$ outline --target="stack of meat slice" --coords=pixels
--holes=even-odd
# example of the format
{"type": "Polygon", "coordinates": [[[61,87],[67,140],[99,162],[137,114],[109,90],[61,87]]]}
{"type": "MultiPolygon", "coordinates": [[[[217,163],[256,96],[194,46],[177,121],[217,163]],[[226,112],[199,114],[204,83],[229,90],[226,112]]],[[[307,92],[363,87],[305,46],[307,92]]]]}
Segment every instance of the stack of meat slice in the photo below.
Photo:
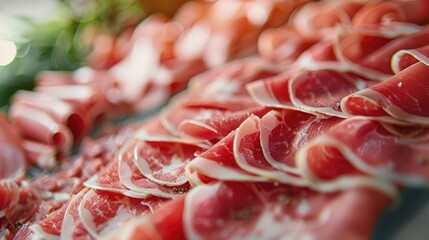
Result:
{"type": "MultiPolygon", "coordinates": [[[[79,157],[65,161],[57,173],[37,177],[31,182],[1,180],[8,190],[20,195],[5,199],[0,214],[3,231],[0,236],[10,239],[29,239],[35,237],[50,239],[311,239],[365,239],[370,237],[378,217],[383,211],[398,200],[398,193],[404,187],[425,187],[429,181],[429,150],[428,109],[424,106],[429,102],[427,77],[429,72],[428,30],[424,25],[428,20],[429,4],[425,1],[352,1],[344,3],[328,1],[308,3],[294,13],[287,24],[263,32],[258,41],[259,54],[224,63],[257,46],[255,42],[226,30],[218,32],[231,37],[223,43],[215,33],[191,54],[183,50],[181,58],[203,60],[206,67],[218,66],[192,78],[186,91],[172,98],[167,106],[157,115],[144,122],[106,131],[96,139],[84,138],[79,157]],[[209,43],[227,48],[228,54],[211,52],[209,43]],[[24,222],[22,227],[10,225],[24,222]]],[[[282,21],[264,10],[290,12],[290,1],[251,1],[219,1],[214,3],[193,2],[182,9],[177,18],[182,18],[194,8],[201,9],[201,22],[190,24],[192,30],[179,38],[183,49],[189,39],[206,31],[200,25],[210,24],[210,32],[219,28],[203,16],[215,17],[221,6],[228,6],[224,17],[255,24],[270,19],[275,26],[282,21]]],[[[19,137],[13,147],[15,154],[23,154],[19,137]]],[[[106,73],[126,71],[119,63],[106,73]]],[[[122,82],[114,87],[130,89],[134,86],[122,82]]],[[[262,30],[250,28],[245,33],[258,35],[262,30]]],[[[19,165],[12,175],[23,176],[19,165]]],[[[141,98],[130,93],[127,97],[141,98]]],[[[158,68],[155,74],[164,74],[158,68]]]]}

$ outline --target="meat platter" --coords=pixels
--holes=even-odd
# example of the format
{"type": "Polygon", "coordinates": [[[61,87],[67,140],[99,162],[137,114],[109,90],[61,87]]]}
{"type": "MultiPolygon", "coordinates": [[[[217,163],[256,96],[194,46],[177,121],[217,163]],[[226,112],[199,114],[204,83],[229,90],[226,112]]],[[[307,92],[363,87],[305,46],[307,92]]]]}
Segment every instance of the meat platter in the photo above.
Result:
{"type": "Polygon", "coordinates": [[[8,114],[0,117],[0,239],[383,239],[387,239],[428,201],[429,163],[429,29],[429,0],[348,1],[262,0],[219,0],[215,1],[188,1],[170,18],[157,14],[149,17],[107,49],[95,49],[89,64],[73,72],[40,72],[34,91],[20,91],[15,94],[8,114]]]}

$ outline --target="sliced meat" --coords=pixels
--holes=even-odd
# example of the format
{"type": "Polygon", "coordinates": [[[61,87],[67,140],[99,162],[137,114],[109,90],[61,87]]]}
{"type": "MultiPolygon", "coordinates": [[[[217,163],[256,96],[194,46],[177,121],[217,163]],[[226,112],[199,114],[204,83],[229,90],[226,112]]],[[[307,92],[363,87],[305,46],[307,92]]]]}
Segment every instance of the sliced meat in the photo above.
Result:
{"type": "Polygon", "coordinates": [[[429,67],[419,62],[407,68],[385,81],[371,87],[352,94],[344,98],[341,103],[341,110],[349,116],[361,115],[366,116],[373,117],[381,121],[385,121],[398,124],[419,125],[428,125],[429,109],[425,103],[428,101],[429,82],[425,79],[429,72],[429,67]]]}

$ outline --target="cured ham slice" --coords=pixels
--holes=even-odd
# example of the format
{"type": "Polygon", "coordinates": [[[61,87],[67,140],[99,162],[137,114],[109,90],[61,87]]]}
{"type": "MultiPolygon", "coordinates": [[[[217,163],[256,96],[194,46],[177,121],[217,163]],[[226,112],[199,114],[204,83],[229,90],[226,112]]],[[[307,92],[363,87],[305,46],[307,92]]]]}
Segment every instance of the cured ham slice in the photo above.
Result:
{"type": "Polygon", "coordinates": [[[272,107],[296,110],[312,113],[319,113],[332,116],[345,117],[339,108],[339,104],[342,98],[356,91],[367,87],[370,83],[355,76],[348,74],[327,70],[320,70],[318,71],[305,71],[294,76],[287,74],[276,76],[272,78],[261,80],[247,85],[248,90],[254,99],[260,104],[268,107],[272,107]]]}
{"type": "Polygon", "coordinates": [[[24,175],[26,167],[26,160],[22,148],[20,147],[21,143],[21,139],[19,138],[18,134],[8,123],[4,116],[0,114],[0,181],[3,179],[18,179],[24,175]]]}
{"type": "Polygon", "coordinates": [[[371,87],[352,94],[344,98],[341,102],[341,110],[349,116],[363,115],[364,116],[374,117],[379,120],[399,124],[424,125],[428,125],[429,110],[426,103],[428,99],[427,93],[429,90],[429,85],[426,80],[426,77],[429,73],[429,67],[419,62],[405,69],[384,82],[378,84],[371,87]]]}
{"type": "MultiPolygon", "coordinates": [[[[186,192],[190,187],[186,180],[184,183],[178,182],[182,184],[180,185],[176,182],[175,186],[165,186],[152,181],[144,176],[140,170],[137,167],[135,163],[135,157],[134,148],[137,142],[131,141],[126,143],[119,152],[117,165],[118,177],[120,180],[120,184],[122,184],[133,192],[140,194],[152,195],[167,198],[172,198],[177,196],[186,192]]],[[[185,174],[183,169],[183,172],[179,172],[179,175],[175,178],[180,179],[185,178],[185,174]]]]}
{"type": "Polygon", "coordinates": [[[261,145],[260,134],[261,122],[259,118],[253,115],[252,115],[242,123],[238,129],[234,139],[233,146],[234,157],[236,162],[240,167],[242,169],[250,173],[270,179],[277,182],[300,186],[304,186],[306,185],[305,181],[298,176],[281,171],[275,168],[265,159],[261,145]]]}
{"type": "Polygon", "coordinates": [[[142,174],[151,181],[166,186],[179,186],[185,184],[187,181],[184,171],[185,166],[190,160],[194,158],[194,154],[198,154],[201,149],[195,146],[177,143],[171,143],[163,142],[159,143],[155,142],[137,142],[133,150],[135,161],[134,159],[135,164],[142,174]]]}
{"type": "Polygon", "coordinates": [[[429,65],[429,45],[428,45],[415,49],[410,49],[406,50],[404,49],[400,50],[393,55],[391,62],[392,71],[396,74],[397,74],[404,69],[418,62],[420,62],[426,65],[429,65]]]}
{"type": "Polygon", "coordinates": [[[389,198],[379,192],[367,189],[356,189],[334,193],[319,193],[303,188],[296,188],[285,185],[276,186],[271,184],[219,182],[215,184],[199,186],[191,191],[186,197],[175,200],[148,217],[135,219],[125,224],[124,228],[110,235],[110,239],[137,239],[141,236],[146,236],[151,239],[168,239],[174,234],[174,239],[222,239],[226,238],[247,239],[309,238],[320,239],[329,239],[339,237],[358,239],[368,238],[379,215],[389,202],[389,198]],[[363,211],[359,214],[351,215],[343,209],[361,207],[370,211],[363,211]],[[346,207],[339,210],[338,206],[346,207]]]}
{"type": "Polygon", "coordinates": [[[161,205],[166,200],[158,198],[151,198],[143,200],[130,198],[122,195],[106,192],[100,192],[92,190],[89,190],[84,196],[78,207],[78,211],[81,223],[84,227],[94,239],[100,239],[104,232],[117,228],[123,223],[134,217],[148,214],[161,205]]]}
{"type": "Polygon", "coordinates": [[[298,150],[312,139],[322,134],[339,123],[341,119],[337,118],[321,119],[314,115],[296,111],[284,110],[279,111],[271,111],[262,117],[260,125],[260,140],[262,151],[267,162],[275,168],[290,173],[299,174],[299,172],[295,165],[295,155],[298,150]]]}
{"type": "Polygon", "coordinates": [[[47,114],[42,111],[30,107],[22,104],[14,104],[10,112],[12,121],[15,126],[19,129],[21,135],[25,138],[47,144],[60,147],[62,150],[67,151],[71,148],[72,140],[72,136],[70,131],[62,124],[56,121],[51,117],[47,114]]]}
{"type": "Polygon", "coordinates": [[[61,231],[60,235],[61,239],[69,240],[74,239],[91,239],[89,234],[87,230],[85,229],[83,224],[79,216],[79,205],[82,201],[82,200],[85,195],[90,189],[83,189],[76,195],[72,198],[65,212],[61,227],[61,231]]]}
{"type": "Polygon", "coordinates": [[[206,119],[196,120],[188,120],[182,121],[178,128],[179,133],[180,137],[185,138],[198,139],[205,140],[220,139],[224,137],[234,130],[238,128],[240,124],[252,114],[256,116],[261,117],[267,113],[270,110],[262,106],[249,109],[227,113],[223,114],[219,116],[206,119]]]}
{"type": "MultiPolygon", "coordinates": [[[[345,176],[345,180],[348,176],[357,175],[369,175],[373,180],[364,180],[369,184],[376,184],[375,187],[385,188],[383,190],[390,191],[383,181],[390,181],[410,186],[426,186],[429,178],[429,172],[427,163],[428,153],[425,146],[428,144],[426,139],[419,142],[413,141],[409,141],[401,135],[397,136],[391,131],[387,131],[381,123],[364,118],[352,118],[342,122],[325,134],[321,136],[302,148],[299,153],[297,159],[297,163],[300,169],[310,178],[314,177],[313,181],[330,181],[335,180],[340,186],[341,176],[345,176]]],[[[351,182],[344,181],[344,186],[350,187],[351,182]]]]}
{"type": "Polygon", "coordinates": [[[245,171],[239,167],[235,160],[234,151],[234,139],[236,135],[236,131],[233,131],[228,135],[217,143],[212,147],[191,161],[187,166],[191,171],[195,171],[200,174],[213,179],[231,181],[265,181],[268,180],[264,177],[258,176],[245,171]]]}

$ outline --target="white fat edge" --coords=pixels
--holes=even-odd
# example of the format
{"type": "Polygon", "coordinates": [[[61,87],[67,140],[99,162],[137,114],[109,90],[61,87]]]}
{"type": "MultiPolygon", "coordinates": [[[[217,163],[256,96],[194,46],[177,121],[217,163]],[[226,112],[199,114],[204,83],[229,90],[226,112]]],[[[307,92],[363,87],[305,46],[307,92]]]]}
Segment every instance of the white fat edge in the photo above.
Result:
{"type": "Polygon", "coordinates": [[[170,109],[163,109],[160,114],[160,117],[159,117],[161,124],[165,129],[168,132],[173,136],[178,136],[179,134],[175,126],[169,122],[168,117],[171,111],[167,111],[170,109]]]}
{"type": "Polygon", "coordinates": [[[414,186],[429,187],[429,183],[424,177],[420,176],[404,174],[397,174],[392,172],[391,170],[393,166],[391,162],[384,166],[380,168],[375,168],[370,166],[363,161],[350,149],[344,144],[335,139],[331,138],[325,137],[325,139],[320,140],[329,144],[339,150],[342,155],[355,167],[360,170],[370,174],[376,177],[381,177],[382,180],[394,181],[408,185],[414,186]]]}
{"type": "Polygon", "coordinates": [[[287,183],[298,186],[302,186],[306,185],[304,180],[297,177],[296,178],[284,172],[279,171],[275,170],[268,170],[262,169],[252,166],[248,164],[245,158],[239,149],[240,144],[243,137],[256,132],[259,131],[260,122],[260,118],[252,114],[252,115],[243,122],[238,129],[234,139],[233,145],[233,149],[235,161],[240,168],[245,171],[255,175],[263,177],[270,180],[283,183],[287,183]]]}
{"type": "Polygon", "coordinates": [[[198,178],[198,172],[194,171],[195,172],[192,172],[190,166],[189,168],[188,163],[185,167],[185,174],[188,181],[192,187],[195,187],[202,184],[204,183],[198,178]]]}
{"type": "Polygon", "coordinates": [[[371,36],[388,38],[391,39],[396,38],[402,36],[406,36],[418,33],[424,28],[420,26],[412,23],[398,22],[394,22],[390,24],[392,25],[385,26],[381,25],[378,29],[374,30],[370,29],[361,29],[357,31],[363,34],[371,36]]]}
{"type": "MultiPolygon", "coordinates": [[[[396,141],[397,143],[402,144],[418,143],[423,142],[429,140],[429,134],[424,134],[418,137],[414,135],[403,135],[399,132],[392,126],[392,123],[383,121],[379,121],[379,124],[387,131],[393,135],[398,137],[396,141]]],[[[406,126],[410,126],[409,124],[402,122],[398,124],[394,123],[393,124],[395,125],[406,126]]],[[[417,135],[418,135],[425,130],[421,129],[420,129],[417,135]]]]}
{"type": "MultiPolygon", "coordinates": [[[[404,125],[407,123],[412,124],[418,124],[424,126],[429,126],[429,118],[407,113],[397,106],[392,103],[389,108],[381,108],[390,116],[374,117],[375,119],[386,122],[395,124],[404,125]]],[[[383,102],[387,102],[386,96],[371,89],[365,89],[358,92],[348,96],[343,99],[341,103],[342,110],[349,116],[353,116],[347,112],[345,107],[346,101],[349,97],[358,97],[363,98],[368,101],[380,107],[378,103],[383,102]]]]}
{"type": "Polygon", "coordinates": [[[222,75],[218,77],[217,76],[216,80],[203,87],[203,92],[208,95],[215,96],[217,99],[224,100],[230,99],[241,87],[241,85],[240,81],[232,80],[231,81],[230,76],[224,76],[222,75]]]}
{"type": "Polygon", "coordinates": [[[115,78],[120,79],[121,86],[127,94],[125,96],[128,101],[134,101],[138,99],[143,91],[148,85],[151,78],[158,68],[159,67],[160,55],[156,50],[151,39],[147,37],[140,37],[134,42],[130,52],[124,59],[110,70],[115,77],[115,78]]]}
{"type": "Polygon", "coordinates": [[[427,66],[429,66],[429,58],[420,52],[416,50],[412,49],[408,50],[400,50],[393,55],[391,59],[391,67],[392,71],[396,74],[397,74],[403,69],[400,69],[399,64],[400,61],[402,56],[407,55],[409,55],[413,57],[420,62],[426,65],[427,66]]]}
{"type": "MultiPolygon", "coordinates": [[[[89,210],[84,207],[84,205],[91,197],[95,196],[95,192],[93,190],[89,190],[84,196],[79,204],[78,209],[78,214],[81,221],[83,225],[86,230],[92,237],[96,239],[100,239],[97,232],[97,228],[95,223],[94,222],[92,214],[89,210]]],[[[94,210],[99,210],[95,208],[94,210]]]]}
{"type": "Polygon", "coordinates": [[[131,177],[132,173],[131,168],[128,164],[122,161],[121,157],[118,157],[118,172],[120,180],[123,186],[131,190],[104,189],[94,188],[101,190],[117,192],[130,197],[143,199],[149,197],[147,196],[152,195],[167,198],[174,198],[175,196],[176,195],[166,193],[161,191],[157,189],[148,189],[140,187],[136,185],[131,181],[131,177]]]}
{"type": "Polygon", "coordinates": [[[227,181],[248,181],[261,182],[265,182],[270,181],[262,176],[256,176],[238,169],[231,168],[226,166],[223,166],[215,162],[201,157],[197,157],[191,161],[187,166],[197,172],[214,179],[222,180],[227,181]]]}
{"type": "MultiPolygon", "coordinates": [[[[310,187],[317,190],[321,192],[334,192],[340,190],[344,190],[349,189],[355,187],[369,187],[374,188],[381,191],[385,193],[393,199],[396,199],[398,195],[398,191],[395,186],[391,183],[380,179],[374,178],[370,176],[345,176],[337,178],[334,180],[329,180],[327,181],[320,179],[314,175],[307,165],[307,153],[308,149],[315,145],[320,144],[327,144],[337,143],[337,141],[330,138],[326,136],[322,136],[315,139],[308,144],[301,148],[297,153],[296,158],[296,162],[297,168],[301,171],[301,175],[306,179],[307,179],[310,187]]],[[[358,169],[363,170],[355,165],[354,162],[349,160],[348,156],[344,156],[352,165],[358,169]]],[[[337,148],[342,153],[343,155],[343,151],[337,148]]],[[[364,164],[359,163],[360,166],[364,164]]]]}
{"type": "Polygon", "coordinates": [[[89,83],[94,80],[94,76],[95,77],[97,72],[92,68],[90,67],[84,66],[86,67],[81,67],[72,73],[73,77],[73,80],[81,84],[89,83]]]}
{"type": "Polygon", "coordinates": [[[189,191],[185,197],[183,213],[182,217],[184,232],[186,238],[196,240],[200,239],[204,239],[204,237],[199,235],[193,228],[194,211],[198,211],[198,208],[195,206],[194,199],[197,198],[197,202],[200,202],[209,199],[217,193],[222,184],[218,182],[212,185],[201,185],[192,189],[193,190],[189,191]]]}
{"type": "Polygon", "coordinates": [[[139,130],[134,136],[134,139],[139,141],[154,142],[164,142],[175,143],[184,144],[201,147],[201,148],[205,149],[209,149],[213,145],[210,141],[206,140],[192,139],[182,139],[178,137],[169,136],[165,135],[151,135],[147,133],[143,130],[139,130]]]}
{"type": "Polygon", "coordinates": [[[335,56],[338,60],[338,62],[342,63],[345,65],[344,70],[352,72],[365,77],[372,80],[379,81],[383,81],[391,77],[393,75],[383,73],[376,70],[364,67],[354,63],[354,62],[348,60],[342,53],[339,47],[340,40],[340,36],[344,33],[344,29],[339,25],[337,25],[336,29],[335,33],[336,32],[333,44],[333,51],[335,56]]]}
{"type": "Polygon", "coordinates": [[[86,194],[89,189],[83,189],[71,199],[69,204],[66,209],[61,227],[61,233],[60,238],[63,240],[72,240],[73,238],[73,229],[74,231],[76,225],[75,224],[76,219],[73,218],[71,213],[70,212],[72,207],[75,203],[77,201],[81,198],[82,198],[84,194],[86,194]]]}
{"type": "Polygon", "coordinates": [[[124,189],[120,189],[105,187],[101,186],[97,183],[97,179],[98,179],[97,175],[95,175],[83,183],[84,186],[91,189],[106,191],[116,193],[125,195],[130,197],[142,199],[147,198],[148,194],[144,192],[135,191],[124,189]]]}
{"type": "Polygon", "coordinates": [[[254,100],[258,103],[263,106],[272,106],[277,107],[282,105],[275,97],[275,95],[271,86],[265,79],[264,79],[253,82],[246,85],[246,88],[249,94],[252,98],[254,100]]]}
{"type": "Polygon", "coordinates": [[[270,134],[275,127],[278,126],[278,122],[279,122],[276,117],[279,113],[276,111],[272,110],[269,112],[261,118],[260,131],[260,141],[262,149],[263,154],[266,160],[270,165],[279,170],[281,170],[289,173],[298,174],[299,176],[299,171],[295,168],[287,165],[281,162],[276,161],[269,151],[269,140],[270,134]]]}
{"type": "Polygon", "coordinates": [[[39,224],[34,224],[29,227],[29,229],[36,235],[32,238],[33,240],[36,239],[53,240],[60,240],[60,236],[53,235],[43,230],[39,224]]]}
{"type": "Polygon", "coordinates": [[[294,83],[296,82],[297,76],[293,76],[288,82],[288,90],[290,98],[292,105],[300,111],[307,113],[314,114],[312,115],[319,114],[323,114],[329,116],[337,117],[342,118],[346,118],[346,116],[343,112],[334,110],[332,107],[315,107],[309,106],[303,103],[302,101],[295,97],[295,87],[294,83]]]}
{"type": "MultiPolygon", "coordinates": [[[[187,181],[186,176],[182,176],[182,180],[175,182],[171,182],[163,181],[154,177],[147,160],[139,156],[138,151],[139,150],[138,146],[134,146],[133,153],[134,157],[133,161],[135,165],[143,176],[155,183],[166,186],[180,186],[186,183],[187,181]]],[[[173,155],[171,158],[171,164],[162,168],[161,173],[167,173],[184,166],[186,165],[177,155],[173,155]]],[[[146,143],[144,142],[140,143],[139,142],[139,146],[146,143]]],[[[160,172],[155,172],[155,174],[160,173],[160,172]]],[[[151,160],[155,161],[155,160],[151,158],[151,160]]]]}

